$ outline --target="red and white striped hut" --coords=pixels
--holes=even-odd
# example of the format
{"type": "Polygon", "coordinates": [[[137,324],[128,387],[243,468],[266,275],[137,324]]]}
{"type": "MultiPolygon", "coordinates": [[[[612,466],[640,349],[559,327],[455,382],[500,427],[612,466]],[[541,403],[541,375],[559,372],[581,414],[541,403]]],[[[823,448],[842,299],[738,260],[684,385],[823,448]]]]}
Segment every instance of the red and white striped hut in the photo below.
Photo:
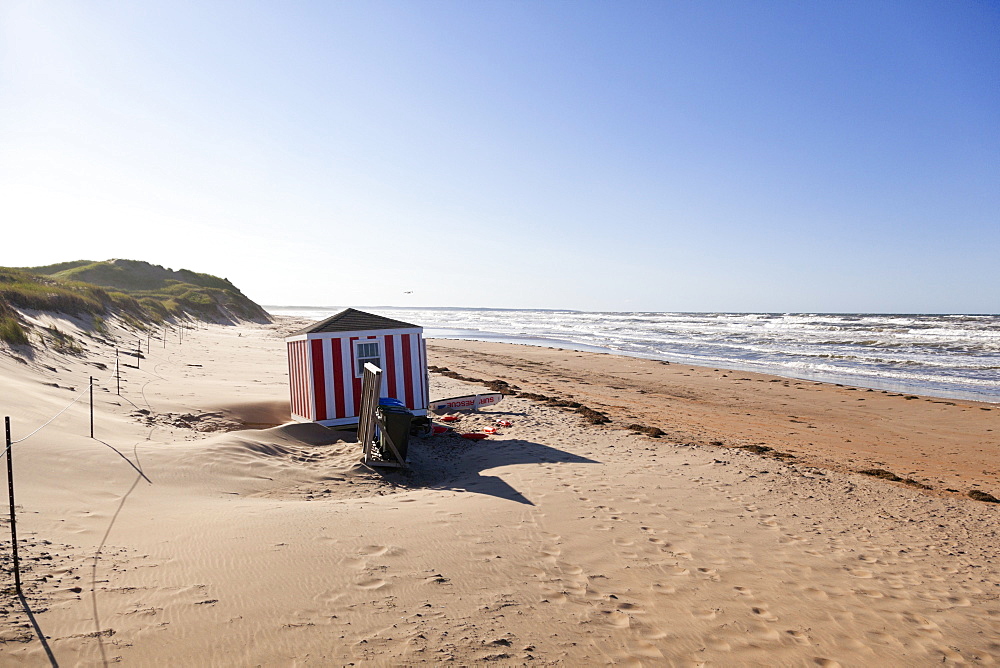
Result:
{"type": "Polygon", "coordinates": [[[288,351],[292,418],[301,422],[317,422],[327,427],[357,423],[360,410],[363,365],[370,361],[383,370],[381,395],[399,399],[417,416],[426,416],[428,405],[428,378],[426,348],[422,327],[385,317],[348,308],[322,321],[296,332],[285,339],[288,351]]]}

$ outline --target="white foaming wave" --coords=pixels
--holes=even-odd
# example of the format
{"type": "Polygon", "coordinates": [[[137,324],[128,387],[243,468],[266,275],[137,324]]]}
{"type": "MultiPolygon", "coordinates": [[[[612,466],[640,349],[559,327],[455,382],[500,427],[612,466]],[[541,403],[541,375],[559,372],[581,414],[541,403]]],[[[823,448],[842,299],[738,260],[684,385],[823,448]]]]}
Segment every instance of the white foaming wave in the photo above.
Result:
{"type": "Polygon", "coordinates": [[[937,374],[930,374],[913,371],[899,370],[891,375],[886,375],[882,369],[859,367],[853,367],[849,369],[835,365],[798,362],[789,362],[781,366],[790,370],[797,369],[813,373],[824,373],[890,380],[917,382],[924,384],[951,384],[972,385],[996,390],[1000,393],[1000,380],[985,378],[968,377],[954,378],[937,374]]]}
{"type": "MultiPolygon", "coordinates": [[[[783,375],[805,373],[822,376],[899,380],[924,385],[943,383],[949,387],[976,386],[995,388],[989,379],[977,377],[1000,365],[1000,316],[938,316],[862,314],[778,314],[606,312],[470,309],[368,309],[394,318],[419,323],[428,329],[441,328],[447,337],[523,339],[556,346],[561,342],[662,359],[684,357],[701,364],[759,370],[783,375]]],[[[282,307],[271,311],[320,319],[339,310],[331,307],[282,307]]]]}

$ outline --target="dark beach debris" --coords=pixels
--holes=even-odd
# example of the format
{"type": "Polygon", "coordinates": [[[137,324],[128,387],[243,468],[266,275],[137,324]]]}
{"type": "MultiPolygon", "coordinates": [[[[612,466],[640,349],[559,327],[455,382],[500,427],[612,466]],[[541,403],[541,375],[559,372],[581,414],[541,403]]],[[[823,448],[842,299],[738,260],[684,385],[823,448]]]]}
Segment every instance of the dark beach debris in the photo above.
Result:
{"type": "Polygon", "coordinates": [[[494,391],[506,395],[517,395],[517,386],[512,385],[506,381],[498,379],[494,380],[488,380],[466,376],[454,371],[449,370],[447,367],[440,367],[432,365],[427,367],[430,372],[437,373],[446,377],[468,382],[481,384],[494,391]]]}
{"type": "Polygon", "coordinates": [[[576,409],[576,412],[580,414],[585,420],[591,424],[597,425],[610,423],[610,419],[604,414],[585,406],[576,409]]]}
{"type": "Polygon", "coordinates": [[[750,445],[735,446],[739,449],[742,449],[752,453],[766,456],[780,460],[787,459],[794,459],[795,455],[785,452],[777,451],[770,447],[756,444],[750,445]]]}
{"type": "Polygon", "coordinates": [[[859,470],[858,472],[864,475],[870,476],[895,482],[902,482],[902,478],[888,470],[875,468],[877,469],[871,469],[859,470]]]}
{"type": "Polygon", "coordinates": [[[611,422],[610,418],[604,414],[575,401],[529,392],[520,392],[515,396],[539,402],[543,402],[550,406],[571,409],[578,413],[588,422],[595,425],[606,424],[611,422]]]}
{"type": "Polygon", "coordinates": [[[989,503],[1000,503],[1000,499],[999,499],[988,493],[978,490],[970,490],[967,494],[968,497],[978,501],[989,503]]]}
{"type": "Polygon", "coordinates": [[[657,427],[652,427],[636,423],[627,426],[629,430],[644,434],[652,438],[658,438],[667,434],[663,430],[657,427]]]}
{"type": "Polygon", "coordinates": [[[511,384],[504,380],[496,379],[496,380],[487,381],[483,384],[488,388],[504,395],[517,395],[518,387],[511,384]]]}
{"type": "Polygon", "coordinates": [[[900,482],[921,489],[932,489],[932,487],[911,478],[903,478],[890,471],[883,469],[866,469],[857,471],[864,475],[896,482],[900,482]]]}

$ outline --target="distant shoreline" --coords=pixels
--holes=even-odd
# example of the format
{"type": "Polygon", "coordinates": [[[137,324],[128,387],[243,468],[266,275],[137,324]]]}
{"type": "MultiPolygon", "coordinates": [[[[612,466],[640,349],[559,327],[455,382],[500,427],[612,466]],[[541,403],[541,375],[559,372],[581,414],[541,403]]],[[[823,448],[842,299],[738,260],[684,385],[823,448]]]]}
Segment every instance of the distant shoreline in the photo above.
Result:
{"type": "MultiPolygon", "coordinates": [[[[1000,367],[1000,337],[991,334],[1000,327],[1000,316],[979,315],[919,316],[867,314],[744,314],[626,313],[616,314],[564,311],[404,308],[391,308],[392,315],[423,326],[428,338],[498,342],[607,353],[643,359],[666,360],[707,367],[770,374],[782,377],[955,399],[1000,403],[1000,384],[995,370],[1000,367]]],[[[267,307],[273,315],[319,319],[338,310],[334,307],[267,307]]]]}

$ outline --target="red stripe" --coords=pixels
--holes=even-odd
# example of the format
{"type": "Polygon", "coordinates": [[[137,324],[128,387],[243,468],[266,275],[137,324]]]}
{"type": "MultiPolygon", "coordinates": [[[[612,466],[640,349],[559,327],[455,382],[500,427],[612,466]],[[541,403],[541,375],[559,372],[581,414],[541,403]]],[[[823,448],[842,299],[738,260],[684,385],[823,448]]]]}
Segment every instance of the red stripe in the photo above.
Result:
{"type": "Polygon", "coordinates": [[[362,381],[358,374],[356,367],[356,360],[355,349],[353,343],[361,337],[350,337],[351,363],[353,387],[353,416],[357,416],[360,412],[361,397],[362,389],[362,381]]]}
{"type": "Polygon", "coordinates": [[[298,342],[292,342],[289,347],[289,353],[292,393],[292,410],[297,415],[301,415],[299,410],[300,388],[300,384],[298,374],[298,361],[297,357],[298,347],[298,342]]]}
{"type": "Polygon", "coordinates": [[[385,376],[387,380],[387,391],[389,397],[398,398],[397,389],[395,359],[395,354],[392,335],[387,335],[384,337],[385,353],[385,366],[387,367],[385,371],[385,376]]]}
{"type": "Polygon", "coordinates": [[[311,409],[311,404],[309,394],[308,369],[307,349],[308,345],[307,341],[301,341],[299,345],[299,355],[301,392],[300,393],[302,414],[311,420],[313,416],[311,409]]]}
{"type": "Polygon", "coordinates": [[[291,350],[292,361],[294,368],[294,374],[295,404],[294,408],[297,415],[301,415],[301,381],[299,371],[298,348],[298,342],[294,342],[291,350]]]}
{"type": "Polygon", "coordinates": [[[422,391],[422,406],[417,408],[425,407],[429,404],[428,391],[426,347],[422,337],[418,337],[418,348],[420,355],[420,364],[418,371],[420,374],[420,383],[422,391]]]}
{"type": "Polygon", "coordinates": [[[286,347],[288,352],[288,365],[289,371],[290,409],[293,414],[294,412],[295,387],[291,352],[293,344],[289,342],[286,347]]]}
{"type": "Polygon", "coordinates": [[[403,365],[404,383],[404,392],[405,398],[402,399],[405,405],[410,408],[415,408],[413,401],[413,376],[412,359],[410,345],[411,334],[404,334],[401,336],[402,342],[403,365]]]}
{"type": "Polygon", "coordinates": [[[342,348],[342,343],[340,339],[334,339],[332,350],[332,368],[334,384],[335,418],[341,418],[346,416],[343,375],[344,370],[342,348]]]}
{"type": "Polygon", "coordinates": [[[308,401],[308,383],[305,374],[305,367],[303,354],[305,345],[304,340],[297,343],[297,349],[296,353],[298,368],[299,394],[299,414],[305,417],[309,418],[308,401]]]}
{"type": "Polygon", "coordinates": [[[316,405],[316,411],[315,420],[318,421],[327,419],[325,377],[325,363],[323,351],[323,341],[320,339],[314,339],[311,343],[311,354],[313,373],[314,394],[316,405]]]}
{"type": "Polygon", "coordinates": [[[304,342],[299,340],[296,344],[295,356],[296,358],[296,373],[298,388],[298,414],[304,417],[308,417],[307,399],[308,385],[305,379],[302,351],[304,342]]]}

